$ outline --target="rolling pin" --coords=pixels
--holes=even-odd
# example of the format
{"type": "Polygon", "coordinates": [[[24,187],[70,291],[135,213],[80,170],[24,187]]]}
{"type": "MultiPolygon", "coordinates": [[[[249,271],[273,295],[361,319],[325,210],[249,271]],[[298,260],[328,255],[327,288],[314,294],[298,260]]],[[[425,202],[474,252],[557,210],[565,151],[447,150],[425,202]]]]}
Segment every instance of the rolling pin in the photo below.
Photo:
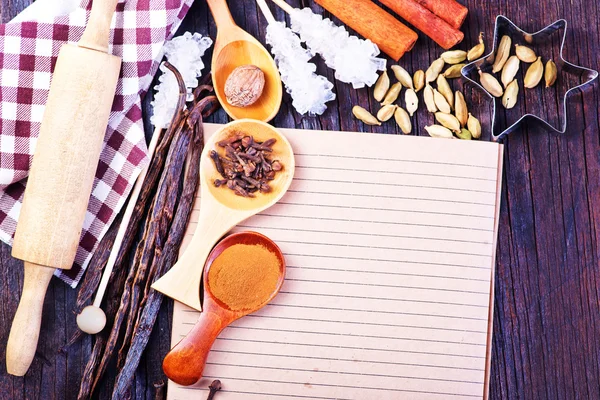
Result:
{"type": "Polygon", "coordinates": [[[74,261],[109,118],[121,65],[121,58],[107,54],[110,24],[118,0],[94,0],[86,29],[77,45],[65,44],[61,47],[55,68],[36,146],[15,235],[12,256],[24,261],[24,279],[22,296],[13,321],[6,350],[7,373],[22,377],[28,370],[36,351],[40,328],[43,303],[47,288],[55,269],[70,269],[74,261]]]}

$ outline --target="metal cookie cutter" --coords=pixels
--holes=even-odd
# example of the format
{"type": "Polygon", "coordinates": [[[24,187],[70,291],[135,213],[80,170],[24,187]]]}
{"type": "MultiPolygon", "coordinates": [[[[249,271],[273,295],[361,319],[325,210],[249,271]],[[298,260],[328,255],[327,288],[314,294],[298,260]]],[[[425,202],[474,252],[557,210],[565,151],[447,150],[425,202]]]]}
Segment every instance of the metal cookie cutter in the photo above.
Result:
{"type": "MultiPolygon", "coordinates": [[[[494,45],[491,53],[463,67],[461,71],[462,75],[484,91],[493,101],[492,130],[492,138],[497,141],[519,128],[522,122],[526,120],[532,120],[557,133],[565,133],[567,128],[567,101],[571,93],[577,89],[583,89],[592,84],[598,75],[597,71],[570,63],[563,58],[563,50],[566,38],[567,22],[563,19],[559,20],[539,31],[534,33],[528,33],[519,28],[505,16],[498,15],[495,22],[494,39],[494,45]],[[495,98],[480,85],[479,80],[478,69],[487,72],[491,72],[497,47],[502,36],[507,35],[512,38],[512,47],[516,42],[534,46],[547,43],[551,41],[550,35],[563,28],[563,33],[560,46],[560,59],[556,62],[559,70],[566,74],[576,77],[581,83],[568,89],[565,93],[562,106],[558,111],[563,113],[559,116],[560,126],[555,126],[550,122],[536,115],[529,113],[523,115],[508,127],[502,130],[498,123],[498,103],[501,108],[501,98],[495,98]]],[[[521,68],[526,69],[528,65],[521,62],[521,68]]],[[[523,90],[521,81],[519,90],[523,90]]]]}

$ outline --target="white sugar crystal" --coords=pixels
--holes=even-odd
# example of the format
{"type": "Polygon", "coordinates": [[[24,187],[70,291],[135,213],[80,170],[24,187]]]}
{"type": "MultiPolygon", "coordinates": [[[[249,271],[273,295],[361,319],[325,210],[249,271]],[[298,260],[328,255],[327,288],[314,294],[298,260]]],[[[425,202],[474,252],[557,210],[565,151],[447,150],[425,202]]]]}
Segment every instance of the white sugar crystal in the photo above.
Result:
{"type": "Polygon", "coordinates": [[[369,40],[363,40],[355,36],[350,35],[345,28],[334,24],[330,19],[324,19],[319,15],[314,13],[308,8],[296,9],[290,14],[292,30],[300,35],[301,40],[305,43],[313,54],[320,54],[327,66],[335,70],[335,78],[343,82],[351,83],[355,89],[373,85],[378,77],[377,71],[386,69],[386,59],[376,57],[380,53],[377,46],[369,40]]]}
{"type": "MultiPolygon", "coordinates": [[[[212,40],[208,37],[204,37],[198,33],[191,34],[189,31],[183,35],[172,39],[164,44],[163,49],[164,54],[167,59],[181,74],[184,80],[187,90],[187,102],[193,99],[192,91],[198,84],[198,79],[204,66],[202,58],[205,52],[212,44],[212,40]]],[[[153,88],[157,91],[151,104],[153,107],[153,114],[150,119],[152,124],[157,128],[166,128],[169,124],[176,110],[179,88],[174,74],[161,64],[160,69],[162,73],[158,80],[160,82],[153,88]]]]}
{"type": "Polygon", "coordinates": [[[287,91],[292,97],[292,105],[301,114],[307,113],[321,115],[326,109],[325,103],[335,99],[335,95],[332,91],[333,84],[322,76],[315,74],[316,68],[315,64],[309,62],[312,56],[306,49],[302,47],[300,38],[281,22],[275,22],[267,25],[266,42],[271,45],[273,54],[287,91]]]}

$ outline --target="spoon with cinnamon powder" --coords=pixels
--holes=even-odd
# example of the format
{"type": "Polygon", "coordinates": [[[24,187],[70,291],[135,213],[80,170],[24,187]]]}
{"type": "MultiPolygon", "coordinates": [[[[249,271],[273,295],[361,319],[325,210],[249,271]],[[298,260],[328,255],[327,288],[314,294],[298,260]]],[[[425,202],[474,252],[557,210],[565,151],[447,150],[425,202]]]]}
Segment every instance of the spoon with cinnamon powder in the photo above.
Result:
{"type": "Polygon", "coordinates": [[[220,332],[232,322],[261,308],[274,298],[283,284],[285,272],[285,263],[283,255],[277,245],[268,238],[255,232],[240,232],[227,237],[218,244],[209,255],[204,271],[203,290],[204,295],[203,310],[198,321],[187,336],[180,341],[167,355],[163,362],[163,369],[168,378],[181,385],[188,386],[197,383],[201,378],[210,349],[220,332]]]}

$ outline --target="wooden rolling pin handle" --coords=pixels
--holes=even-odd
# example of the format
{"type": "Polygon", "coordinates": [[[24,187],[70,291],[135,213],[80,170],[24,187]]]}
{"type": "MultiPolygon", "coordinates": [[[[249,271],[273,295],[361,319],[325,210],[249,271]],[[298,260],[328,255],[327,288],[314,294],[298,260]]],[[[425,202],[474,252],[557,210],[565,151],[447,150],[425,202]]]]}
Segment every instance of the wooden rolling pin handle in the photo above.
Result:
{"type": "Polygon", "coordinates": [[[108,51],[110,28],[111,22],[118,0],[93,0],[91,12],[87,26],[78,44],[79,46],[107,53],[108,51]]]}
{"type": "Polygon", "coordinates": [[[31,263],[25,262],[24,269],[24,282],[22,296],[15,315],[8,340],[6,352],[7,372],[12,375],[19,376],[24,376],[31,364],[36,353],[41,323],[43,304],[48,285],[56,269],[46,267],[31,263]]]}
{"type": "Polygon", "coordinates": [[[199,320],[187,336],[180,341],[167,355],[163,362],[163,370],[169,379],[181,385],[187,386],[195,384],[201,379],[208,355],[213,344],[219,334],[226,325],[219,315],[209,311],[201,312],[199,320]]]}
{"type": "Polygon", "coordinates": [[[236,26],[232,16],[227,5],[226,0],[207,0],[207,1],[216,24],[219,31],[226,30],[228,26],[236,26]]]}

